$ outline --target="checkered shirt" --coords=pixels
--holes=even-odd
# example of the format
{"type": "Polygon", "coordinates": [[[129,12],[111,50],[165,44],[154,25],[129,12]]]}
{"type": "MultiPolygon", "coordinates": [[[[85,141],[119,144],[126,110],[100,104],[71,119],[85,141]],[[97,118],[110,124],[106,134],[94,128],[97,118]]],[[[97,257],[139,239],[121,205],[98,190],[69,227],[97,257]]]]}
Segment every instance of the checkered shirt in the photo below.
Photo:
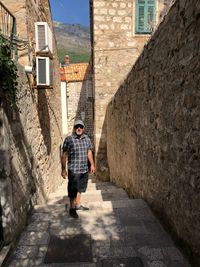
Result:
{"type": "Polygon", "coordinates": [[[79,138],[75,133],[74,135],[66,137],[66,138],[63,144],[63,152],[67,152],[68,158],[68,169],[75,173],[84,173],[88,172],[88,149],[93,150],[93,147],[90,139],[88,135],[84,134],[79,138]]]}

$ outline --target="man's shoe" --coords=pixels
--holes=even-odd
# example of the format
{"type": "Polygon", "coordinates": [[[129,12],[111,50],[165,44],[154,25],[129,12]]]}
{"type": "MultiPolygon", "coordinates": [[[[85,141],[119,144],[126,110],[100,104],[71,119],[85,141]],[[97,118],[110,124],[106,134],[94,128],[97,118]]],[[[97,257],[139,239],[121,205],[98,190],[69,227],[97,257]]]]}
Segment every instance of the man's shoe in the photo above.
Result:
{"type": "Polygon", "coordinates": [[[88,211],[90,209],[87,207],[85,207],[82,205],[78,206],[76,206],[76,210],[84,211],[88,211]]]}
{"type": "Polygon", "coordinates": [[[70,216],[74,218],[79,218],[78,213],[77,215],[76,209],[72,208],[70,208],[69,211],[70,216]]]}

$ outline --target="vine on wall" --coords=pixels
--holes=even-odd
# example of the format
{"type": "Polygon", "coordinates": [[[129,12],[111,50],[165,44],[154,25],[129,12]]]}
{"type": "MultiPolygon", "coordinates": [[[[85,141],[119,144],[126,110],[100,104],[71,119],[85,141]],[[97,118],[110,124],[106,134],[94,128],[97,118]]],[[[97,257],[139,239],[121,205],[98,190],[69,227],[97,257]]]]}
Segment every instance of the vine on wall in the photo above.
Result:
{"type": "Polygon", "coordinates": [[[0,92],[6,99],[9,103],[14,104],[16,101],[17,78],[17,67],[11,57],[12,53],[11,46],[11,42],[6,39],[2,34],[0,31],[0,92]]]}

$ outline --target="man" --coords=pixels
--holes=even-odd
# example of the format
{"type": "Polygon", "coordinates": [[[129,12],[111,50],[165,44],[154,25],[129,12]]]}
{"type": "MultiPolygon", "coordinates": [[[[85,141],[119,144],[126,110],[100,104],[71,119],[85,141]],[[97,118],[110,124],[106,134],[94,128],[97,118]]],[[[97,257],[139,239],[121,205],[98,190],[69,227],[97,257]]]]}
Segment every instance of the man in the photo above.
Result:
{"type": "Polygon", "coordinates": [[[84,133],[84,124],[82,120],[76,120],[74,124],[74,133],[70,136],[66,137],[63,146],[63,151],[61,160],[62,166],[62,170],[61,174],[64,180],[68,174],[68,196],[70,199],[70,207],[69,212],[70,216],[74,218],[78,218],[78,214],[77,214],[76,210],[88,210],[90,209],[81,205],[81,193],[86,191],[88,180],[88,174],[89,170],[88,165],[88,160],[90,164],[90,173],[94,175],[95,169],[92,151],[92,146],[90,138],[84,133]],[[66,169],[66,160],[68,163],[68,172],[66,169]]]}

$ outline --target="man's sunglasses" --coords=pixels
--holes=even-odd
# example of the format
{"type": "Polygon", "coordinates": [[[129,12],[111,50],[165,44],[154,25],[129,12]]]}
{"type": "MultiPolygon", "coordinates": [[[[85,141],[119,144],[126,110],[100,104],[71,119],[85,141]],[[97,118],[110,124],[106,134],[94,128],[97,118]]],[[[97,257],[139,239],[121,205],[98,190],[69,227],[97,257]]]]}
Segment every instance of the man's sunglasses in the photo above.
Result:
{"type": "Polygon", "coordinates": [[[81,125],[77,125],[76,124],[75,129],[81,128],[81,129],[85,128],[81,125]]]}

